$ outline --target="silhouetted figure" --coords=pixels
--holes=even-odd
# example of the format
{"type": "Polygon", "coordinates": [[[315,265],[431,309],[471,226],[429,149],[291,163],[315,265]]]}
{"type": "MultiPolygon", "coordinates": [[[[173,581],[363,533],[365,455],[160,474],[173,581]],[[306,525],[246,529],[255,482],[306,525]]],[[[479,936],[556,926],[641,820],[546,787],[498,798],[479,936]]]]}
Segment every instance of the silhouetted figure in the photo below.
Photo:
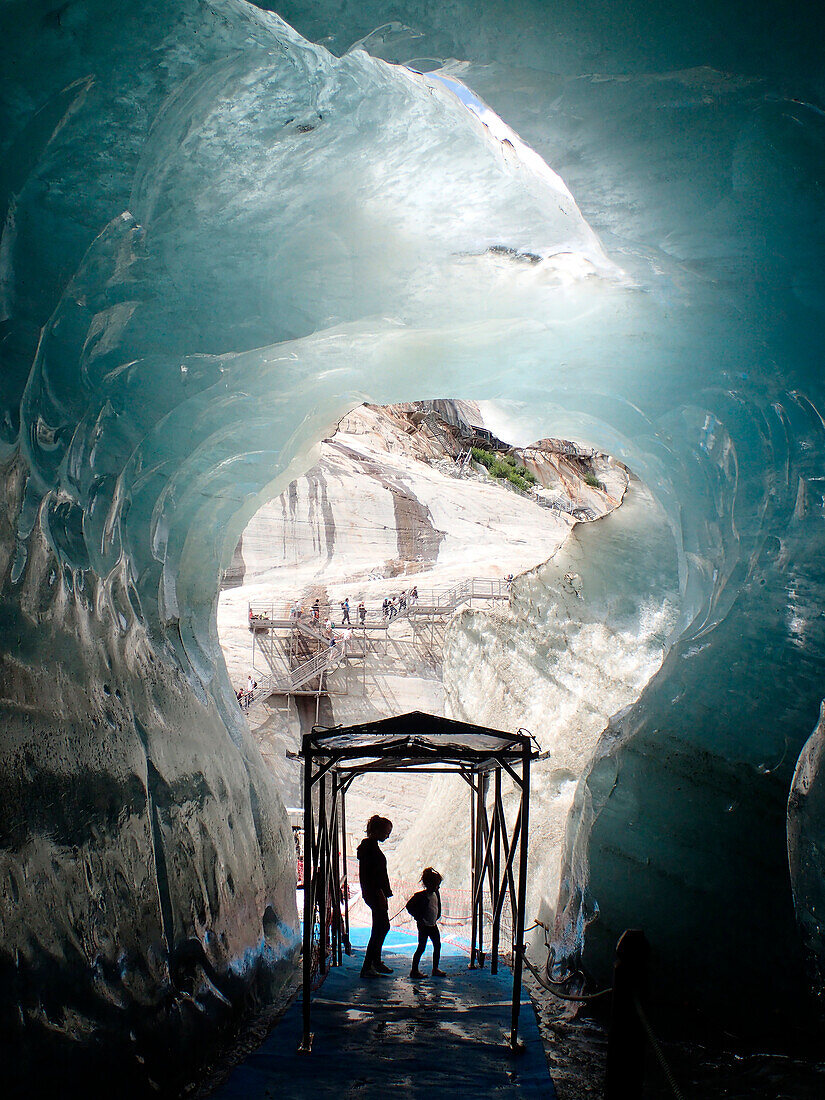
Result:
{"type": "Polygon", "coordinates": [[[384,965],[381,960],[382,946],[390,927],[388,912],[388,900],[392,895],[388,877],[386,859],[378,844],[388,839],[392,831],[392,821],[376,814],[368,820],[365,839],[360,842],[357,851],[359,862],[359,878],[362,896],[372,913],[372,928],[361,972],[361,977],[370,977],[392,973],[392,969],[384,965]]]}
{"type": "Polygon", "coordinates": [[[439,889],[443,877],[430,866],[423,871],[421,878],[424,889],[413,895],[408,902],[406,908],[416,921],[418,933],[418,945],[414,954],[410,976],[415,979],[424,977],[418,967],[429,939],[433,944],[433,961],[432,974],[437,977],[446,976],[439,968],[441,941],[437,923],[441,915],[441,903],[439,889]]]}

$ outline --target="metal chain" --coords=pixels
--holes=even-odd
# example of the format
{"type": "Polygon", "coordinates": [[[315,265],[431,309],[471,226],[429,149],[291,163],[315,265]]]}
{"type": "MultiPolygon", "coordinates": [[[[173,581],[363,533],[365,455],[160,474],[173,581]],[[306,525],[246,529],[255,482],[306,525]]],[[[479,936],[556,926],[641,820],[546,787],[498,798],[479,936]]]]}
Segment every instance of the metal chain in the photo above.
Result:
{"type": "Polygon", "coordinates": [[[684,1100],[684,1096],[677,1084],[667,1061],[638,998],[634,996],[634,1004],[646,1034],[668,1082],[677,1100],[684,1100]]]}

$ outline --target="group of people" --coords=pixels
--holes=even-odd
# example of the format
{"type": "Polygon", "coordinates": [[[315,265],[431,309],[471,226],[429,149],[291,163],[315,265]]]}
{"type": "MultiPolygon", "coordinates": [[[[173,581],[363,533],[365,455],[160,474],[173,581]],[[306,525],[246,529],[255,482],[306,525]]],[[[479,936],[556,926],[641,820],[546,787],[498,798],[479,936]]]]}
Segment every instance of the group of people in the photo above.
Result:
{"type": "MultiPolygon", "coordinates": [[[[362,979],[393,974],[393,970],[382,962],[382,950],[385,938],[390,929],[389,898],[393,896],[388,875],[386,858],[380,846],[391,834],[393,826],[391,820],[375,814],[367,823],[366,836],[358,845],[359,877],[362,897],[372,913],[372,927],[361,972],[362,979]]],[[[441,912],[440,886],[443,878],[433,867],[426,867],[421,876],[423,889],[412,896],[404,906],[417,923],[418,943],[414,954],[410,976],[414,979],[425,977],[419,966],[428,942],[432,942],[432,976],[445,977],[445,972],[439,969],[441,943],[438,922],[441,912]]]]}
{"type": "Polygon", "coordinates": [[[390,621],[397,615],[418,599],[418,593],[417,586],[413,586],[409,591],[402,591],[398,596],[385,598],[382,604],[382,615],[385,620],[389,619],[390,621]]]}
{"type": "MultiPolygon", "coordinates": [[[[398,595],[384,598],[381,609],[383,619],[390,621],[418,599],[417,585],[403,591],[398,595]]],[[[353,609],[349,596],[340,603],[342,628],[354,626],[352,618],[353,609]]],[[[366,624],[367,608],[362,599],[354,612],[357,616],[357,625],[363,628],[366,624]]],[[[310,616],[320,624],[322,613],[321,599],[316,598],[310,608],[310,616]]],[[[290,607],[290,619],[295,620],[301,617],[304,613],[303,607],[296,601],[290,607]]],[[[331,609],[327,608],[325,627],[328,631],[333,628],[331,609]]]]}
{"type": "MultiPolygon", "coordinates": [[[[418,600],[418,590],[415,584],[411,589],[403,591],[395,596],[385,597],[380,607],[384,621],[392,621],[399,613],[418,600]]],[[[346,597],[340,604],[341,614],[341,627],[353,626],[351,617],[352,609],[350,598],[346,597]]],[[[366,625],[367,609],[362,599],[356,607],[357,623],[361,628],[366,625]]],[[[298,601],[294,601],[290,608],[290,619],[294,621],[304,615],[304,608],[298,601]]],[[[322,609],[320,601],[317,597],[310,607],[310,616],[320,623],[322,609]]],[[[263,620],[265,616],[253,613],[251,607],[249,611],[250,626],[257,620],[263,620]]],[[[503,578],[508,590],[514,581],[514,573],[507,573],[503,578]]],[[[327,621],[331,623],[331,608],[328,612],[327,621]]]]}
{"type": "Polygon", "coordinates": [[[257,688],[257,681],[254,680],[250,673],[247,680],[246,688],[242,687],[236,691],[236,697],[243,710],[248,710],[250,705],[254,698],[254,693],[257,688]]]}
{"type": "MultiPolygon", "coordinates": [[[[350,604],[349,597],[348,597],[341,603],[342,621],[342,626],[351,626],[350,611],[350,604]]],[[[363,600],[358,604],[357,611],[359,625],[363,627],[365,623],[367,610],[363,600]]]]}

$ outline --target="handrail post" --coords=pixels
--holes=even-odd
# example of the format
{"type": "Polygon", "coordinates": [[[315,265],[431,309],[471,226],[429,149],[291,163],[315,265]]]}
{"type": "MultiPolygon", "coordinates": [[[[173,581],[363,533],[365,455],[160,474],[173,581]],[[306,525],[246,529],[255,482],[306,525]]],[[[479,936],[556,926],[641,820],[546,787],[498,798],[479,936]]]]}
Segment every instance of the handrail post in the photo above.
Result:
{"type": "Polygon", "coordinates": [[[476,938],[477,932],[477,910],[474,903],[476,888],[476,871],[477,867],[476,852],[476,811],[475,802],[477,797],[475,787],[471,784],[470,791],[470,838],[471,872],[471,945],[469,968],[475,969],[476,938]]]}
{"type": "Polygon", "coordinates": [[[299,1052],[310,1053],[312,1040],[310,1028],[311,949],[314,920],[311,881],[313,877],[313,859],[310,847],[312,834],[312,752],[305,744],[304,769],[304,830],[303,853],[303,888],[304,892],[303,905],[303,1032],[299,1052]]]}
{"type": "Polygon", "coordinates": [[[618,942],[614,967],[612,1002],[608,1041],[605,1098],[609,1100],[635,1100],[642,1095],[644,1071],[645,1033],[635,1003],[644,999],[647,989],[649,946],[643,930],[631,929],[624,932],[618,942]]]}
{"type": "Polygon", "coordinates": [[[329,868],[327,854],[327,847],[329,839],[326,798],[326,773],[321,773],[319,781],[319,818],[323,824],[323,831],[319,837],[319,865],[320,905],[319,917],[320,937],[319,972],[324,975],[327,970],[327,952],[329,929],[327,908],[329,895],[329,868]]]}
{"type": "Polygon", "coordinates": [[[346,827],[346,809],[345,805],[346,795],[346,784],[341,785],[341,825],[342,847],[343,881],[344,927],[345,935],[346,953],[351,954],[350,939],[349,894],[348,859],[346,827]]]}

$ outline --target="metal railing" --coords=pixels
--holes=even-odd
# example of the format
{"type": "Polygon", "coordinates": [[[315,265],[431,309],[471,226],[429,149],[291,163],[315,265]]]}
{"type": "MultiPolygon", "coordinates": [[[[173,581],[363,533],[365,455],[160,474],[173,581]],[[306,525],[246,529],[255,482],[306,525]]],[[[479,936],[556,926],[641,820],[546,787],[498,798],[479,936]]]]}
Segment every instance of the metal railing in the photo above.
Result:
{"type": "Polygon", "coordinates": [[[475,599],[509,600],[510,590],[510,582],[496,579],[473,578],[458,583],[447,589],[421,593],[418,598],[406,608],[407,617],[427,617],[433,615],[440,617],[456,610],[462,605],[475,599]]]}
{"type": "Polygon", "coordinates": [[[297,691],[313,679],[333,670],[346,655],[347,644],[343,641],[339,641],[283,674],[271,674],[264,677],[253,692],[247,694],[242,705],[246,712],[260,705],[271,694],[290,694],[297,691]]]}
{"type": "MultiPolygon", "coordinates": [[[[473,599],[509,599],[510,584],[502,579],[470,578],[448,587],[421,591],[417,597],[407,597],[406,606],[392,611],[385,617],[380,606],[373,605],[367,608],[365,625],[369,627],[387,625],[409,617],[424,617],[432,613],[440,616],[473,599]]],[[[320,621],[338,610],[330,603],[319,604],[319,618],[310,613],[294,614],[294,603],[249,604],[249,630],[285,629],[292,626],[313,637],[324,637],[320,621]]],[[[351,625],[353,629],[361,627],[356,608],[350,606],[351,625]]]]}
{"type": "MultiPolygon", "coordinates": [[[[249,605],[249,626],[253,632],[275,629],[290,629],[324,645],[322,651],[292,668],[271,672],[263,677],[252,692],[244,693],[238,702],[245,711],[256,708],[271,694],[288,695],[298,691],[311,681],[334,669],[347,654],[352,639],[337,638],[333,643],[327,629],[321,626],[321,615],[328,619],[332,610],[332,605],[318,606],[318,613],[295,612],[295,604],[273,604],[267,605],[249,605]]],[[[356,608],[349,611],[356,621],[349,624],[354,638],[366,637],[366,631],[385,630],[401,620],[408,619],[416,623],[444,621],[460,607],[475,600],[509,600],[511,581],[485,578],[471,578],[445,588],[426,591],[415,597],[408,597],[403,607],[393,607],[387,615],[379,608],[368,609],[366,617],[371,621],[360,621],[356,608]]]]}

